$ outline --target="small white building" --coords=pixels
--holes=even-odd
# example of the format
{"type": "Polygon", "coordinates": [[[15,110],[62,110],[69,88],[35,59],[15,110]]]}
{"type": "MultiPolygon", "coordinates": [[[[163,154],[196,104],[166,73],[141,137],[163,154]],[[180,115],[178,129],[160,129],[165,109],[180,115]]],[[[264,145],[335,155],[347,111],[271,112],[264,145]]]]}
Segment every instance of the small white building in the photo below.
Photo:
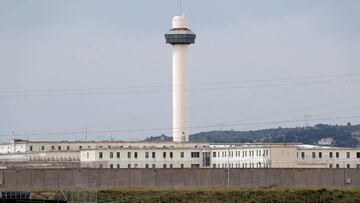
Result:
{"type": "Polygon", "coordinates": [[[323,146],[330,146],[334,144],[335,142],[334,138],[330,137],[325,137],[327,138],[323,138],[318,141],[318,145],[323,146]]]}

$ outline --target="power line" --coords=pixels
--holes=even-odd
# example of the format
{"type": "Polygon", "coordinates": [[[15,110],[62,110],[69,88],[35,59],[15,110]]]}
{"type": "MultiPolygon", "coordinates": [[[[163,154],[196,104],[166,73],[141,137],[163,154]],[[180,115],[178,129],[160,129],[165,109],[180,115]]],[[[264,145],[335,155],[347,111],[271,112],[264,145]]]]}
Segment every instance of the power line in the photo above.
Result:
{"type": "MultiPolygon", "coordinates": [[[[256,125],[275,124],[293,123],[296,122],[303,122],[303,118],[301,117],[299,118],[284,120],[275,121],[259,122],[235,123],[234,124],[228,123],[223,123],[223,126],[227,127],[242,126],[252,126],[256,125]]],[[[146,129],[142,129],[122,130],[108,130],[92,131],[88,131],[87,134],[99,134],[112,133],[141,132],[162,131],[167,130],[171,130],[174,128],[150,128],[146,129]]],[[[64,131],[60,132],[48,132],[30,133],[16,134],[19,136],[40,136],[61,135],[66,135],[83,134],[83,131],[64,131]]],[[[357,115],[353,116],[331,117],[315,118],[311,120],[313,121],[327,121],[332,120],[341,119],[360,118],[360,115],[357,115]]],[[[190,126],[189,129],[201,129],[214,127],[218,127],[218,125],[216,124],[210,124],[208,125],[190,126]]],[[[10,136],[8,135],[1,135],[4,136],[10,136]]]]}
{"type": "MultiPolygon", "coordinates": [[[[244,102],[250,102],[252,103],[260,101],[266,101],[269,99],[276,97],[282,97],[291,96],[295,94],[298,96],[303,91],[299,92],[300,91],[295,91],[291,88],[287,88],[284,90],[292,90],[290,94],[272,94],[269,96],[265,96],[264,98],[264,93],[258,93],[238,99],[234,100],[234,99],[224,101],[211,104],[205,104],[193,107],[189,107],[188,110],[192,112],[206,109],[213,108],[214,106],[218,106],[222,106],[218,108],[223,108],[224,104],[231,103],[238,103],[239,101],[244,102]],[[261,96],[261,98],[257,99],[251,99],[253,98],[257,98],[258,97],[261,96]]],[[[139,116],[135,118],[131,119],[123,120],[118,122],[114,122],[106,124],[100,125],[103,126],[112,126],[116,125],[117,126],[122,126],[118,124],[121,123],[125,123],[131,121],[148,120],[152,120],[152,121],[157,118],[167,118],[172,116],[174,112],[169,112],[156,115],[139,116]]],[[[334,104],[351,101],[357,98],[351,98],[353,99],[341,100],[336,102],[332,102],[329,104],[316,105],[315,107],[321,107],[329,105],[334,104]]],[[[265,117],[270,117],[268,116],[270,115],[261,115],[263,116],[259,116],[248,118],[242,120],[246,120],[265,117]]],[[[290,112],[300,110],[308,109],[309,107],[287,111],[288,112],[290,112]]],[[[278,115],[278,114],[282,114],[285,112],[279,112],[281,113],[271,114],[270,116],[278,115]]],[[[321,90],[324,88],[319,88],[317,89],[313,89],[310,91],[317,90],[315,91],[321,90]]],[[[91,127],[94,129],[99,129],[99,127],[91,127]]],[[[303,93],[309,93],[308,89],[303,93]]],[[[313,108],[313,106],[309,106],[312,108],[313,108]]],[[[78,129],[82,129],[83,128],[78,128],[78,129]]],[[[273,93],[275,92],[270,92],[273,93]]]]}
{"type": "MultiPolygon", "coordinates": [[[[38,93],[14,94],[0,94],[0,98],[23,97],[46,96],[50,96],[83,95],[115,95],[119,94],[154,93],[164,93],[171,92],[173,89],[168,89],[164,90],[152,90],[120,91],[93,91],[95,92],[87,91],[83,92],[79,91],[80,92],[67,91],[61,92],[54,91],[38,93]]],[[[310,85],[308,86],[317,85],[330,84],[341,83],[345,83],[360,82],[360,78],[356,80],[340,80],[334,81],[328,80],[312,82],[285,83],[281,84],[273,84],[257,85],[239,86],[217,87],[193,88],[187,89],[190,91],[202,91],[223,90],[245,89],[256,88],[270,88],[277,87],[292,86],[290,87],[299,86],[303,86],[310,85]]]]}
{"type": "MultiPolygon", "coordinates": [[[[232,121],[224,122],[229,124],[239,122],[256,119],[259,118],[272,117],[274,116],[292,112],[307,110],[307,109],[320,108],[333,105],[336,104],[352,102],[356,101],[356,99],[360,99],[360,97],[354,97],[356,98],[344,99],[335,101],[323,104],[319,104],[307,106],[305,107],[297,108],[285,111],[268,114],[250,117],[235,121],[232,121]]],[[[136,118],[124,120],[120,121],[120,123],[139,120],[154,120],[154,118],[162,118],[171,117],[173,112],[167,112],[169,113],[158,114],[160,115],[155,115],[141,116],[136,118]]],[[[213,108],[214,104],[209,104],[207,105],[203,105],[190,108],[187,108],[191,111],[197,110],[202,110],[212,106],[213,108]]],[[[65,132],[76,132],[79,130],[83,131],[84,128],[76,128],[78,129],[66,130],[61,130],[60,132],[64,131],[65,132]]],[[[244,99],[247,99],[263,95],[262,93],[260,94],[255,94],[251,96],[240,99],[245,103],[244,99]]],[[[248,100],[245,102],[252,102],[260,101],[269,99],[269,97],[264,97],[260,100],[259,99],[255,100],[248,100]]],[[[108,124],[103,124],[106,126],[119,126],[119,122],[113,122],[108,124]]],[[[100,130],[103,129],[103,131],[110,131],[105,128],[100,128],[96,126],[95,125],[92,129],[96,130],[100,130]]],[[[290,96],[293,94],[282,94],[282,98],[284,96],[290,96]]],[[[217,103],[214,105],[222,105],[225,103],[223,102],[221,103],[217,103]]],[[[277,97],[280,95],[276,94],[270,97],[277,97]]],[[[233,102],[239,102],[235,100],[233,100],[230,101],[233,102]]],[[[91,128],[85,127],[90,130],[91,128]]],[[[322,88],[318,89],[316,90],[321,90],[322,88]]],[[[300,93],[296,93],[297,96],[300,93]]]]}
{"type": "MultiPolygon", "coordinates": [[[[62,94],[69,93],[78,94],[92,92],[96,94],[103,91],[116,91],[121,90],[126,93],[135,91],[154,91],[150,89],[159,88],[165,88],[166,91],[171,91],[173,85],[148,85],[144,86],[139,86],[117,87],[112,87],[90,88],[66,89],[55,89],[21,90],[0,90],[0,96],[12,96],[11,94],[20,94],[22,93],[25,95],[34,94],[36,93],[41,95],[38,96],[46,96],[46,94],[62,94]],[[9,94],[11,95],[3,95],[5,94],[9,94]]],[[[312,79],[336,78],[347,77],[355,77],[360,76],[360,73],[352,73],[354,74],[320,75],[314,76],[294,77],[280,78],[257,80],[252,80],[232,81],[214,82],[196,83],[192,83],[188,85],[189,87],[200,86],[204,86],[208,87],[210,85],[221,85],[241,83],[252,83],[267,82],[288,81],[312,79]]],[[[265,87],[269,85],[252,85],[250,86],[244,86],[244,88],[265,87]]],[[[285,84],[276,84],[276,86],[281,85],[287,85],[285,84]]],[[[230,87],[222,87],[225,88],[232,88],[230,87]]],[[[241,86],[236,88],[242,88],[241,86]]],[[[203,88],[200,88],[201,91],[203,88]]],[[[158,90],[154,92],[158,92],[158,90]]]]}

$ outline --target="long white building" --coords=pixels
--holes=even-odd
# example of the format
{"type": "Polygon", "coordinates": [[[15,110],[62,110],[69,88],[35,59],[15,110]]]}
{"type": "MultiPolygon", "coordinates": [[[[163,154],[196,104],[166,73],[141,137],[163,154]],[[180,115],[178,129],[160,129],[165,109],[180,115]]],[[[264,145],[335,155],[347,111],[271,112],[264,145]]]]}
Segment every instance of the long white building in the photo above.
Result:
{"type": "Polygon", "coordinates": [[[175,142],[147,142],[97,141],[44,141],[12,140],[10,143],[0,144],[0,163],[6,164],[17,162],[31,162],[34,167],[39,163],[39,167],[44,165],[44,163],[71,163],[70,166],[79,167],[102,168],[360,168],[360,148],[343,148],[306,145],[252,144],[217,144],[185,142],[181,143],[175,142]]]}

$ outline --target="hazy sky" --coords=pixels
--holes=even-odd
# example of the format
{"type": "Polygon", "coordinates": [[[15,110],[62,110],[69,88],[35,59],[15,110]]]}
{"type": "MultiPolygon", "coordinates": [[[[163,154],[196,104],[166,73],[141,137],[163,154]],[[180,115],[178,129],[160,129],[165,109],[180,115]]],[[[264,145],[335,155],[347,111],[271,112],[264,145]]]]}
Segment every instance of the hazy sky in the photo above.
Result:
{"type": "MultiPolygon", "coordinates": [[[[88,139],[107,139],[109,132],[112,138],[123,140],[137,140],[162,134],[171,135],[172,118],[171,113],[171,47],[165,44],[164,33],[170,28],[172,16],[179,13],[178,0],[120,0],[108,1],[76,0],[72,1],[46,0],[0,0],[0,141],[7,141],[13,133],[18,137],[34,139],[84,139],[84,128],[88,130],[88,139]]],[[[360,123],[360,1],[352,0],[254,1],[227,0],[223,1],[183,0],[183,12],[188,16],[191,28],[198,36],[196,44],[191,46],[189,63],[190,115],[190,133],[212,130],[230,129],[243,130],[305,125],[305,115],[309,115],[310,126],[319,123],[339,124],[360,123]]]]}

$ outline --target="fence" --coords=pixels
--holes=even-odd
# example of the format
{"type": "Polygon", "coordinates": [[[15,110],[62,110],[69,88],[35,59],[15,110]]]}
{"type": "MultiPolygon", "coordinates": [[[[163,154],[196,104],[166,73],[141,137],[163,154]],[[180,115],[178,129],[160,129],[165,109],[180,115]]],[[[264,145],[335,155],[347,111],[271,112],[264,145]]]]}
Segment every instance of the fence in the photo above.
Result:
{"type": "MultiPolygon", "coordinates": [[[[201,203],[205,202],[210,203],[238,202],[245,203],[249,202],[254,203],[312,203],[316,202],[321,203],[326,203],[330,202],[337,203],[360,203],[360,190],[329,190],[321,189],[317,190],[297,189],[282,189],[272,188],[270,189],[259,189],[255,190],[251,189],[192,189],[186,190],[182,189],[178,190],[163,190],[127,189],[91,191],[78,190],[57,192],[59,194],[51,196],[54,199],[63,200],[69,203],[157,203],[161,202],[182,203],[201,203]]],[[[32,192],[40,199],[47,199],[46,195],[42,197],[41,192],[32,192]]]]}
{"type": "Polygon", "coordinates": [[[88,189],[123,188],[162,188],[166,189],[185,188],[254,188],[265,187],[300,188],[349,188],[360,187],[360,169],[230,169],[223,169],[120,169],[16,169],[8,169],[0,170],[0,190],[5,191],[22,191],[40,189],[55,190],[88,189]]]}

